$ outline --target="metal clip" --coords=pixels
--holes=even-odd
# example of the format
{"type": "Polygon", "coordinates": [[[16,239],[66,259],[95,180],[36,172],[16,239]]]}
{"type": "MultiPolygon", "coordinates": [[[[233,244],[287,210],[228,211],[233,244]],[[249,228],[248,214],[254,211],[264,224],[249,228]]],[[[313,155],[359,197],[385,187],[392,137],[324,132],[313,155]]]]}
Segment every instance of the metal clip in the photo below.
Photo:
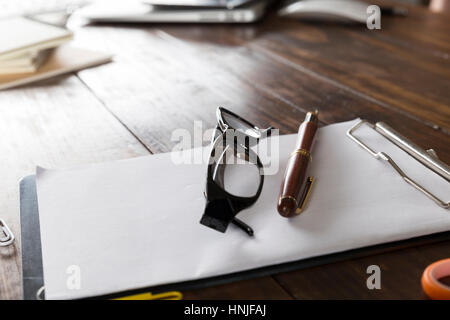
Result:
{"type": "Polygon", "coordinates": [[[300,202],[297,209],[296,210],[295,214],[300,214],[304,208],[307,201],[310,195],[312,186],[315,180],[314,177],[311,176],[306,179],[305,185],[301,194],[300,202]]]}
{"type": "Polygon", "coordinates": [[[366,124],[370,127],[407,152],[423,164],[446,179],[448,179],[448,166],[439,161],[434,151],[422,152],[421,148],[411,142],[383,123],[379,122],[375,125],[372,124],[365,120],[361,120],[347,131],[347,136],[377,159],[381,159],[387,161],[404,180],[408,183],[431,199],[442,208],[447,209],[450,207],[450,202],[444,202],[429,191],[406,175],[389,155],[383,152],[376,152],[369,147],[353,135],[354,131],[364,124],[366,124]],[[433,158],[430,161],[429,157],[433,158]]]}
{"type": "Polygon", "coordinates": [[[45,287],[43,286],[39,288],[36,293],[36,300],[45,300],[45,287]]]}
{"type": "Polygon", "coordinates": [[[6,246],[10,245],[14,242],[15,238],[13,234],[9,228],[6,224],[3,219],[0,219],[0,246],[6,246]]]}

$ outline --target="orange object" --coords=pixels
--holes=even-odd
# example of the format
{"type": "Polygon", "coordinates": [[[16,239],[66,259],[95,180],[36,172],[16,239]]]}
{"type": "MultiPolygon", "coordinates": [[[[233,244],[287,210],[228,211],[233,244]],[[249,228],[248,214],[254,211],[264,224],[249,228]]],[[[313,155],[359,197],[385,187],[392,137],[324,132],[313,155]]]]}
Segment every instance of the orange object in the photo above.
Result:
{"type": "Polygon", "coordinates": [[[450,258],[438,261],[428,266],[425,270],[422,276],[422,281],[421,279],[423,289],[430,298],[434,300],[450,300],[450,286],[447,286],[438,280],[444,277],[450,276],[450,258]]]}

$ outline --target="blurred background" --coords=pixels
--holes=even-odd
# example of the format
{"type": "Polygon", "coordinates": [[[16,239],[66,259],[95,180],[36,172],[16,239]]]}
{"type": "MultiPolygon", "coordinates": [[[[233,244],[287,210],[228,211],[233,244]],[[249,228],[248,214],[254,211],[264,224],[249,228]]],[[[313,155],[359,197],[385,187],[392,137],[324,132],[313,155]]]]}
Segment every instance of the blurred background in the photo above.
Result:
{"type": "MultiPolygon", "coordinates": [[[[0,17],[12,14],[21,13],[32,13],[36,11],[44,11],[67,7],[69,5],[78,6],[81,4],[86,4],[95,2],[99,0],[0,0],[0,17]]],[[[450,10],[450,1],[446,0],[395,0],[386,2],[393,3],[393,2],[406,3],[412,5],[424,6],[429,7],[431,11],[440,12],[450,10]]],[[[157,2],[162,3],[166,2],[169,3],[174,0],[160,0],[157,2]]],[[[117,1],[126,3],[129,0],[110,0],[109,2],[117,1]]],[[[292,0],[283,1],[277,0],[278,3],[288,2],[292,2],[292,0]]]]}

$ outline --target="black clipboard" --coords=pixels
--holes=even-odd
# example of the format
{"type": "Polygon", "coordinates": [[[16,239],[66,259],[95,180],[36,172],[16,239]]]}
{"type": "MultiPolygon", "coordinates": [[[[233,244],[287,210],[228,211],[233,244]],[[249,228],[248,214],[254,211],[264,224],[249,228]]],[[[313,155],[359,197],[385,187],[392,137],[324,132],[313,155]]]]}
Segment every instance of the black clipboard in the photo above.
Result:
{"type": "MultiPolygon", "coordinates": [[[[361,257],[409,247],[416,245],[421,245],[450,239],[450,231],[425,236],[352,250],[285,263],[234,273],[201,279],[151,287],[138,288],[134,290],[112,293],[107,295],[90,298],[113,298],[148,292],[156,293],[168,291],[183,291],[213,286],[248,279],[272,275],[278,273],[296,270],[340,261],[353,259],[361,257]]],[[[24,177],[20,182],[20,213],[22,253],[23,291],[24,300],[38,300],[37,293],[44,285],[38,206],[35,175],[24,177]]]]}

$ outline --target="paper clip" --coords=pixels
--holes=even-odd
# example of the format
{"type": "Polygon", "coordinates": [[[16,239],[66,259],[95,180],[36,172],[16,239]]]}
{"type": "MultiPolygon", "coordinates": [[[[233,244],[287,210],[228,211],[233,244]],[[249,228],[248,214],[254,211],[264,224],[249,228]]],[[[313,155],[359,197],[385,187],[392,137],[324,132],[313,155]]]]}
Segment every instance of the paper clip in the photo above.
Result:
{"type": "Polygon", "coordinates": [[[39,288],[36,293],[36,300],[45,300],[45,287],[43,286],[39,288]]]}
{"type": "Polygon", "coordinates": [[[424,165],[450,182],[450,167],[438,158],[434,150],[430,149],[425,151],[410,140],[403,136],[383,122],[377,122],[375,125],[365,120],[361,120],[347,131],[347,136],[368,152],[377,159],[381,159],[387,161],[405,181],[434,201],[436,204],[445,209],[450,208],[450,202],[444,202],[429,191],[406,175],[390,156],[383,152],[376,152],[374,151],[360,140],[353,135],[354,131],[355,131],[364,124],[366,124],[377,132],[409,154],[424,165]]]}
{"type": "Polygon", "coordinates": [[[151,292],[132,295],[114,299],[112,300],[181,300],[183,296],[181,292],[175,291],[171,291],[169,292],[165,292],[156,294],[152,294],[151,292]]]}
{"type": "Polygon", "coordinates": [[[15,238],[13,234],[9,228],[6,224],[3,219],[0,219],[0,246],[6,246],[10,245],[14,242],[15,238]]]}

